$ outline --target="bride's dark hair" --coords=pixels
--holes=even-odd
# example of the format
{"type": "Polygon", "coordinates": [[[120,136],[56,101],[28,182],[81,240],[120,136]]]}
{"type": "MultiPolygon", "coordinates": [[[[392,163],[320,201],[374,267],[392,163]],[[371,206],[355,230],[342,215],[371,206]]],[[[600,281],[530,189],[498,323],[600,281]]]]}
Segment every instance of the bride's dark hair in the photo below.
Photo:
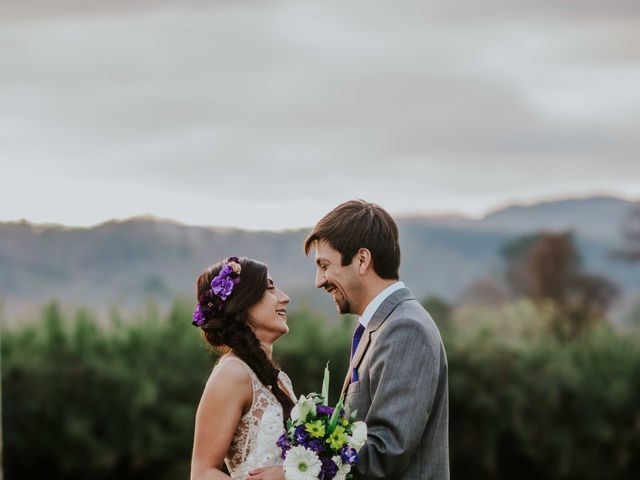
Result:
{"type": "Polygon", "coordinates": [[[226,261],[218,262],[202,273],[197,280],[196,297],[206,320],[200,327],[207,342],[222,354],[231,350],[250,367],[265,386],[270,387],[272,392],[282,406],[285,425],[294,404],[288,395],[283,392],[278,383],[279,370],[269,359],[248,322],[248,310],[262,299],[268,285],[267,266],[261,262],[241,256],[238,262],[241,267],[240,281],[234,287],[232,292],[224,302],[222,311],[209,307],[211,299],[211,282],[220,272],[226,261]]]}

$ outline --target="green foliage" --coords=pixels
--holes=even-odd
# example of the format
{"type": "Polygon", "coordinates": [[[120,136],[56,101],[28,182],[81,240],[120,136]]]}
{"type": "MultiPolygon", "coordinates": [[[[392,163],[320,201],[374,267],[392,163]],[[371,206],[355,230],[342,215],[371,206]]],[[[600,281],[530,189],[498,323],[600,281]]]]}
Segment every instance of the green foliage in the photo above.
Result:
{"type": "Polygon", "coordinates": [[[626,322],[632,327],[636,328],[640,328],[640,302],[636,302],[631,308],[626,317],[626,322]]]}
{"type": "Polygon", "coordinates": [[[640,465],[640,345],[636,339],[622,337],[602,328],[582,340],[561,344],[549,339],[539,342],[508,343],[486,334],[464,339],[454,337],[448,344],[449,363],[452,454],[452,475],[461,478],[501,479],[505,478],[583,480],[635,478],[640,465]]]}
{"type": "Polygon", "coordinates": [[[423,306],[429,313],[440,329],[448,328],[451,320],[451,306],[443,299],[434,295],[428,296],[421,302],[423,306]]]}
{"type": "Polygon", "coordinates": [[[3,336],[2,380],[6,478],[96,479],[125,478],[177,478],[176,471],[186,476],[193,431],[194,410],[211,362],[195,330],[184,327],[184,318],[190,318],[190,306],[178,302],[166,318],[161,319],[153,309],[149,309],[125,327],[101,329],[88,312],[80,311],[73,320],[64,318],[57,304],[47,306],[39,323],[15,332],[6,332],[3,336]]]}
{"type": "MultiPolygon", "coordinates": [[[[113,310],[109,325],[98,322],[90,312],[82,310],[72,315],[55,303],[46,306],[38,322],[2,333],[2,374],[5,479],[111,479],[164,480],[188,478],[195,412],[205,382],[216,359],[190,322],[191,304],[179,301],[164,315],[151,305],[130,319],[113,310]]],[[[582,480],[634,478],[640,466],[640,346],[638,337],[620,335],[602,327],[574,341],[558,342],[549,334],[548,323],[553,314],[537,308],[532,302],[520,302],[497,309],[450,311],[450,328],[446,329],[445,342],[449,359],[451,468],[453,478],[582,480]]],[[[274,349],[275,358],[292,379],[297,395],[321,391],[325,362],[330,361],[332,402],[336,402],[347,367],[353,318],[331,329],[322,317],[304,310],[290,314],[290,333],[278,341],[274,349]]]]}
{"type": "Polygon", "coordinates": [[[320,393],[325,366],[329,361],[330,381],[329,403],[334,406],[337,401],[348,367],[352,332],[355,327],[355,321],[347,318],[336,328],[330,328],[322,317],[303,311],[292,313],[289,322],[290,332],[277,343],[274,348],[274,357],[279,362],[290,377],[297,395],[313,392],[320,393]]]}

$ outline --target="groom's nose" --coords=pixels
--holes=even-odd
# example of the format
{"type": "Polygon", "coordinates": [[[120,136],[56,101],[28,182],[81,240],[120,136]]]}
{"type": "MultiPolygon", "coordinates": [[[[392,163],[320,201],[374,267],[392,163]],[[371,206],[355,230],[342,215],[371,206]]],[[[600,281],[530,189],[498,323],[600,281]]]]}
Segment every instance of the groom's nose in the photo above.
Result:
{"type": "Polygon", "coordinates": [[[319,269],[317,269],[316,272],[315,284],[316,288],[322,288],[326,283],[326,278],[323,272],[319,269]]]}

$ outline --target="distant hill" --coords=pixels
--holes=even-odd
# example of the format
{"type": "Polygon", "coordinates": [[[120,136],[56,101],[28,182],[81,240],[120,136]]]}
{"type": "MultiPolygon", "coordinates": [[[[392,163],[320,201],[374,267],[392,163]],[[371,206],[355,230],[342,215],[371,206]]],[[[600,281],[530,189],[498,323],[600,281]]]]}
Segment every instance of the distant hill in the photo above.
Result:
{"type": "Polygon", "coordinates": [[[571,230],[576,232],[580,237],[613,244],[619,241],[620,228],[634,202],[613,197],[590,197],[578,199],[569,199],[541,202],[530,205],[512,205],[495,211],[480,219],[471,219],[459,216],[415,219],[411,220],[422,220],[425,224],[460,229],[507,232],[521,234],[543,230],[571,230]]]}
{"type": "MultiPolygon", "coordinates": [[[[192,295],[197,274],[215,260],[232,254],[251,256],[267,262],[275,279],[291,294],[295,305],[309,303],[332,310],[329,300],[313,288],[314,262],[303,255],[302,244],[306,231],[262,232],[187,226],[169,221],[150,218],[135,218],[122,221],[113,221],[91,228],[74,228],[34,225],[27,222],[0,223],[0,292],[9,314],[55,297],[70,305],[85,305],[100,309],[115,304],[127,306],[140,305],[146,298],[171,299],[175,294],[192,295]]],[[[574,229],[587,268],[608,276],[630,291],[640,291],[640,276],[637,269],[611,260],[608,253],[618,242],[620,224],[634,203],[620,199],[603,197],[540,203],[529,206],[512,206],[492,213],[483,219],[413,217],[399,220],[403,260],[401,274],[418,299],[432,293],[453,300],[474,280],[500,270],[499,250],[506,242],[525,233],[545,229],[574,229]]]]}
{"type": "Polygon", "coordinates": [[[542,229],[565,230],[575,230],[581,237],[612,242],[617,242],[619,238],[621,225],[630,209],[630,202],[615,198],[600,197],[585,199],[573,199],[551,202],[545,202],[530,206],[512,206],[488,215],[482,223],[487,226],[506,231],[521,232],[525,230],[533,231],[542,229]]]}

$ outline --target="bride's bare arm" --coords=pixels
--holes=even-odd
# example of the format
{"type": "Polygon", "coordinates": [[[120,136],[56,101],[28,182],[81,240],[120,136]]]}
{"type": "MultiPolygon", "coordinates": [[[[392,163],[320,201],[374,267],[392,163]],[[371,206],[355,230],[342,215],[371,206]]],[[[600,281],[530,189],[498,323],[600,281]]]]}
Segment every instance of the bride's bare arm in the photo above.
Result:
{"type": "Polygon", "coordinates": [[[225,456],[230,446],[236,428],[244,412],[249,409],[252,401],[253,392],[251,378],[245,367],[238,362],[228,361],[213,372],[207,382],[197,410],[195,425],[195,431],[190,480],[201,480],[230,479],[230,477],[221,471],[225,456]]]}

